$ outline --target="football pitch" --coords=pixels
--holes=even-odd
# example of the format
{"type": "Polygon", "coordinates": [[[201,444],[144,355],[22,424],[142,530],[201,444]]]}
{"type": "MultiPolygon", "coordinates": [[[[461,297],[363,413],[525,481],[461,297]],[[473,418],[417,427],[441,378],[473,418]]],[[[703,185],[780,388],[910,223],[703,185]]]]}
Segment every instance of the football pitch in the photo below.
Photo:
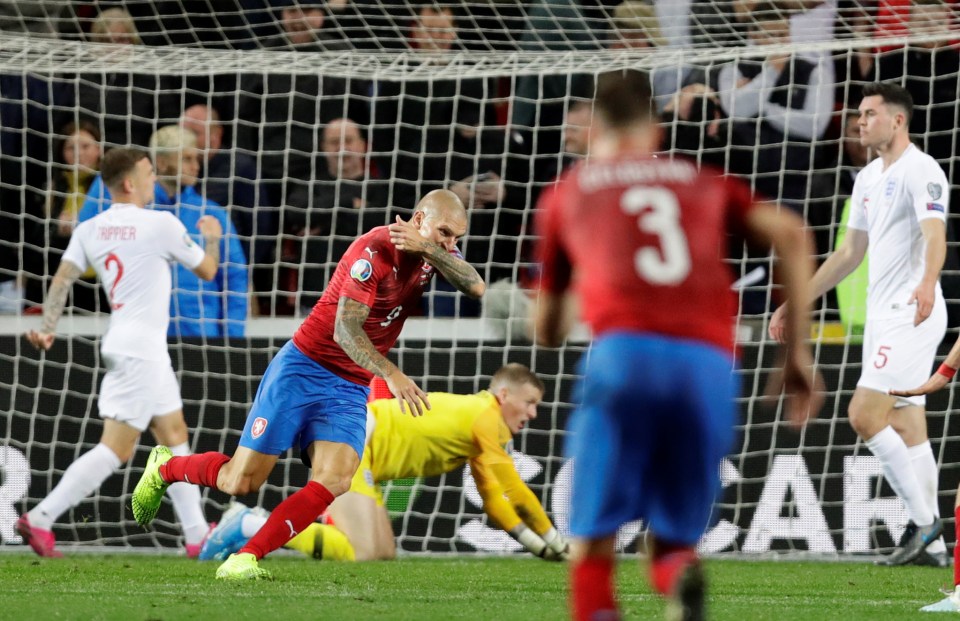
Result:
{"type": "MultiPolygon", "coordinates": [[[[171,556],[73,554],[61,559],[40,559],[29,554],[7,553],[0,555],[0,619],[161,621],[226,619],[233,620],[461,620],[528,621],[566,619],[566,566],[524,558],[405,558],[395,562],[326,563],[291,557],[270,558],[262,564],[275,574],[274,582],[226,584],[213,580],[216,563],[201,563],[171,556]]],[[[875,620],[943,617],[918,612],[918,608],[941,598],[937,587],[952,581],[951,570],[918,567],[883,568],[864,563],[708,560],[707,571],[710,582],[710,619],[738,621],[767,620],[875,620]]],[[[626,619],[662,619],[663,604],[643,582],[635,559],[621,561],[619,592],[626,619]]]]}

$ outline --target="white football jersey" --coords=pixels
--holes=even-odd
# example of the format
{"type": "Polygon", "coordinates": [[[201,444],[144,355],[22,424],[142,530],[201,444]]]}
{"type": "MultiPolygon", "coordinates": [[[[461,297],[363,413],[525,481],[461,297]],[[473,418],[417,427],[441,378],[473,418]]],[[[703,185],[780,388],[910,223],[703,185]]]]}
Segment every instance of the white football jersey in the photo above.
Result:
{"type": "MultiPolygon", "coordinates": [[[[950,186],[942,169],[934,159],[911,144],[896,161],[884,171],[882,158],[877,158],[861,170],[855,181],[848,223],[849,227],[867,231],[869,242],[869,265],[867,310],[869,318],[879,318],[903,313],[912,294],[921,281],[924,272],[926,247],[920,227],[921,220],[936,219],[945,222],[948,211],[950,186]]],[[[938,282],[936,289],[937,300],[943,300],[942,291],[938,282]]]]}
{"type": "Polygon", "coordinates": [[[128,204],[113,204],[109,209],[78,226],[72,236],[63,257],[84,271],[90,266],[94,267],[107,294],[112,310],[109,326],[100,346],[104,354],[118,354],[147,360],[170,361],[166,340],[170,318],[171,278],[170,261],[175,260],[192,270],[203,261],[205,253],[190,237],[182,223],[171,213],[144,209],[128,204]]]}

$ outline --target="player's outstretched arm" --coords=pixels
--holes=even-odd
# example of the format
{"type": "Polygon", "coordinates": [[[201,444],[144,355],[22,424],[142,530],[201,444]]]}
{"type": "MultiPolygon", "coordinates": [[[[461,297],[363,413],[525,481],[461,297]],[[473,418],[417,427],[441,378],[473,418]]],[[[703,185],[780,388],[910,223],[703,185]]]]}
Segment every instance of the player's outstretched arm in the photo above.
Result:
{"type": "Polygon", "coordinates": [[[37,349],[48,350],[54,342],[56,326],[63,312],[70,289],[83,272],[80,268],[68,260],[62,260],[50,286],[44,305],[43,322],[40,330],[30,330],[25,335],[28,341],[37,349]]]}
{"type": "Polygon", "coordinates": [[[419,388],[414,381],[407,376],[393,363],[377,351],[369,337],[362,328],[370,312],[370,307],[348,297],[343,296],[339,300],[334,329],[334,340],[354,362],[375,375],[384,378],[392,394],[396,396],[402,412],[407,406],[411,415],[418,416],[423,414],[423,408],[430,409],[429,400],[426,393],[419,388]]]}
{"type": "Polygon", "coordinates": [[[918,387],[907,390],[891,390],[890,395],[905,397],[925,395],[933,393],[945,387],[952,379],[955,375],[960,364],[960,337],[959,337],[943,362],[937,370],[925,383],[918,387]]]}
{"type": "MultiPolygon", "coordinates": [[[[861,264],[866,254],[868,242],[867,232],[859,229],[848,228],[846,236],[838,249],[830,255],[827,259],[816,271],[810,284],[810,299],[804,303],[809,304],[823,295],[834,287],[861,264]]],[[[774,312],[769,325],[769,331],[771,338],[781,343],[786,342],[787,316],[789,310],[786,302],[774,312]]],[[[754,209],[773,209],[767,206],[754,209]]]]}
{"type": "Polygon", "coordinates": [[[754,236],[767,243],[775,252],[779,259],[778,272],[787,297],[786,308],[786,319],[782,339],[786,346],[786,359],[782,375],[783,387],[788,397],[787,412],[788,420],[797,427],[804,425],[808,419],[817,416],[823,401],[822,377],[813,369],[813,360],[807,340],[810,333],[809,315],[814,284],[811,280],[812,266],[812,241],[803,228],[803,221],[792,213],[767,206],[757,206],[748,213],[746,224],[754,236]]]}
{"type": "Polygon", "coordinates": [[[220,267],[220,242],[223,232],[222,224],[213,216],[203,216],[197,222],[197,226],[205,241],[204,249],[205,255],[203,260],[193,271],[198,277],[206,281],[213,281],[220,267]]]}

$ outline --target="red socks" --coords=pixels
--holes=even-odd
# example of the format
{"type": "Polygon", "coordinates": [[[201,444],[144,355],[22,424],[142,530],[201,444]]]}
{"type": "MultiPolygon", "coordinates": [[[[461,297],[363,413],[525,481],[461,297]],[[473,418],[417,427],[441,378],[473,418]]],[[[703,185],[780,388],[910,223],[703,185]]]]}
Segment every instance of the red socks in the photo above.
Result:
{"type": "Polygon", "coordinates": [[[685,568],[698,561],[694,546],[677,546],[657,541],[654,547],[654,551],[650,563],[650,576],[651,584],[656,591],[662,595],[667,596],[672,594],[678,580],[685,568]]]}
{"type": "Polygon", "coordinates": [[[311,480],[306,486],[286,499],[273,510],[267,521],[238,553],[252,553],[259,560],[270,552],[281,547],[317,519],[334,500],[333,494],[322,485],[311,480]]]}
{"type": "Polygon", "coordinates": [[[954,513],[955,517],[955,530],[956,534],[955,545],[953,553],[954,557],[954,564],[953,568],[954,574],[954,586],[960,585],[960,507],[956,508],[954,513]]]}
{"type": "Polygon", "coordinates": [[[598,556],[592,556],[575,563],[571,569],[571,600],[570,605],[574,621],[614,621],[620,618],[615,598],[613,580],[615,559],[598,556]]]}
{"type": "Polygon", "coordinates": [[[208,452],[201,454],[195,454],[187,456],[174,457],[159,467],[159,474],[166,483],[183,482],[217,489],[217,480],[218,474],[223,465],[230,460],[229,456],[216,452],[208,452]]]}

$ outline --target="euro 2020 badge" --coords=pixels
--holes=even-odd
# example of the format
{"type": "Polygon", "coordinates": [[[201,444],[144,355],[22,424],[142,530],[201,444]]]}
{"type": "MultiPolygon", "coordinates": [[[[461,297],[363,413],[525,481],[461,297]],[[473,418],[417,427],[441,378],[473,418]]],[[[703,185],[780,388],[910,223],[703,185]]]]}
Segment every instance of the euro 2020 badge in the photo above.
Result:
{"type": "Polygon", "coordinates": [[[372,276],[373,270],[372,264],[366,259],[361,258],[356,260],[350,268],[350,276],[354,279],[360,282],[364,282],[372,276]]]}
{"type": "Polygon", "coordinates": [[[927,184],[926,188],[929,194],[934,201],[940,198],[942,194],[942,187],[940,184],[931,182],[927,184]]]}

